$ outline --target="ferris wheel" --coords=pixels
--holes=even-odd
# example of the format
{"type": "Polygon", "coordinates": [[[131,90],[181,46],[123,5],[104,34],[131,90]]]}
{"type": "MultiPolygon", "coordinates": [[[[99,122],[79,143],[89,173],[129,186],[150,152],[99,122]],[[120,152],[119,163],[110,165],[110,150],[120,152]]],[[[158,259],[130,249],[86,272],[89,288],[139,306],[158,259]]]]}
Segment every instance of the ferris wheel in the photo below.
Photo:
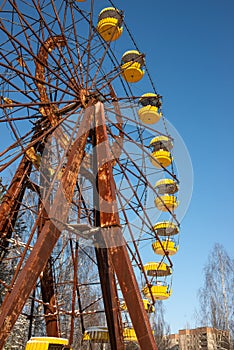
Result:
{"type": "Polygon", "coordinates": [[[157,300],[165,300],[171,296],[172,256],[178,252],[179,223],[177,216],[179,182],[173,156],[173,138],[169,133],[162,109],[162,96],[157,92],[148,70],[146,57],[138,47],[127,25],[123,10],[116,7],[112,1],[38,0],[4,0],[1,6],[0,90],[1,156],[0,171],[8,186],[1,200],[0,213],[0,257],[1,273],[0,350],[14,333],[14,326],[21,322],[25,332],[26,349],[123,349],[128,348],[157,349],[150,321],[157,300]],[[154,255],[153,261],[146,260],[149,249],[154,255]]]}

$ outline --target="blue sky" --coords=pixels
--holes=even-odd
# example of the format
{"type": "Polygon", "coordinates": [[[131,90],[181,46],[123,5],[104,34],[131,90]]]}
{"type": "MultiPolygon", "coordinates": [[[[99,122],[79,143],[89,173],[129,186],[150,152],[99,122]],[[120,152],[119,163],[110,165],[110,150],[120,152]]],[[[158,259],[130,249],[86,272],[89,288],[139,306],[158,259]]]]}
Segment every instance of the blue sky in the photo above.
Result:
{"type": "Polygon", "coordinates": [[[163,96],[164,114],[177,130],[183,139],[189,151],[193,166],[194,176],[194,185],[191,203],[186,215],[181,224],[180,250],[174,258],[173,294],[164,304],[166,309],[165,318],[170,325],[172,332],[176,332],[180,329],[196,326],[194,311],[198,306],[197,291],[202,286],[203,274],[203,268],[208,259],[208,255],[215,242],[222,244],[230,256],[233,256],[233,247],[234,243],[232,221],[234,214],[232,176],[233,171],[234,121],[233,103],[234,87],[234,21],[234,2],[230,0],[208,0],[188,1],[182,0],[146,1],[137,3],[131,0],[123,4],[126,22],[131,30],[139,47],[146,55],[147,66],[158,90],[163,96]]]}

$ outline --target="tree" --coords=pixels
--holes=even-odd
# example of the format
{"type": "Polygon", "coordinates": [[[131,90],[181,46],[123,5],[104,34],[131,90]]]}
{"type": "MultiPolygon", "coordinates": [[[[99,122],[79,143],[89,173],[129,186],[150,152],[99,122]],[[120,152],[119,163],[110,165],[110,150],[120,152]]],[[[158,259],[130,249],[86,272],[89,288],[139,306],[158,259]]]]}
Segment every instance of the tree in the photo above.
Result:
{"type": "Polygon", "coordinates": [[[153,327],[156,343],[158,347],[158,350],[168,350],[170,347],[170,341],[169,337],[170,331],[170,326],[165,322],[164,315],[164,310],[162,301],[157,301],[155,305],[155,310],[156,308],[155,314],[153,327]]]}
{"type": "Polygon", "coordinates": [[[233,292],[234,280],[234,260],[227,253],[222,245],[216,243],[208,258],[208,261],[204,268],[204,285],[199,290],[200,311],[198,315],[199,322],[203,325],[212,327],[223,330],[229,330],[231,339],[234,338],[234,296],[233,292]]]}
{"type": "Polygon", "coordinates": [[[0,203],[1,203],[2,198],[6,191],[7,187],[7,186],[3,184],[2,178],[0,178],[0,203]]]}
{"type": "MultiPolygon", "coordinates": [[[[11,245],[6,249],[5,254],[5,259],[1,260],[0,273],[0,306],[4,296],[7,293],[8,289],[7,287],[9,284],[15,271],[17,265],[15,257],[15,252],[13,248],[16,247],[16,243],[13,242],[17,239],[21,237],[23,232],[25,231],[26,227],[25,223],[23,219],[19,217],[15,225],[11,245]]],[[[12,349],[17,347],[18,350],[23,350],[25,347],[25,340],[27,340],[28,328],[28,320],[24,315],[20,315],[20,316],[4,347],[5,350],[12,349]]],[[[8,186],[3,184],[2,178],[0,178],[0,204],[6,192],[8,186]]]]}

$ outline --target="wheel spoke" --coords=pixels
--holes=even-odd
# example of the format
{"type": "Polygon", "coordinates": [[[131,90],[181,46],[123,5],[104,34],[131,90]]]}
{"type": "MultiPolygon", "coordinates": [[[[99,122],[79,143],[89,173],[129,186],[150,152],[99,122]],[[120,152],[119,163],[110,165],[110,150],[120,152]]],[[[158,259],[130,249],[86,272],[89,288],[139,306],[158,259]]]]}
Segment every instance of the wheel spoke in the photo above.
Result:
{"type": "MultiPolygon", "coordinates": [[[[159,265],[165,263],[171,269],[172,263],[167,244],[175,242],[169,237],[162,237],[154,222],[161,217],[179,228],[179,220],[170,202],[165,203],[154,181],[169,178],[178,185],[177,170],[170,157],[171,165],[160,163],[151,153],[152,138],[166,139],[169,146],[173,140],[168,133],[165,117],[161,117],[159,127],[141,122],[139,111],[143,97],[139,92],[145,86],[156,94],[155,86],[146,66],[145,85],[129,83],[119,54],[122,50],[121,37],[108,40],[100,30],[100,2],[93,0],[87,1],[63,0],[4,0],[0,6],[1,11],[0,28],[2,40],[0,46],[0,121],[3,133],[0,157],[0,167],[3,183],[7,182],[0,200],[0,264],[3,271],[0,280],[0,291],[3,296],[0,317],[0,349],[2,349],[10,333],[14,334],[13,325],[17,328],[21,316],[28,330],[22,330],[22,339],[36,335],[36,331],[49,337],[65,337],[74,349],[100,341],[109,342],[112,350],[122,350],[129,341],[125,333],[130,331],[139,346],[151,350],[157,349],[142,299],[146,293],[151,307],[158,299],[151,287],[159,278],[148,274],[144,264],[145,254],[152,242],[161,253],[157,261],[159,265]],[[157,199],[164,212],[157,212],[157,199]]],[[[101,16],[105,28],[116,33],[116,9],[111,0],[107,0],[107,18],[101,16]]],[[[124,20],[123,26],[129,46],[140,52],[124,20]]],[[[143,75],[142,66],[137,72],[143,75]]],[[[134,59],[130,66],[138,62],[134,59]]]]}

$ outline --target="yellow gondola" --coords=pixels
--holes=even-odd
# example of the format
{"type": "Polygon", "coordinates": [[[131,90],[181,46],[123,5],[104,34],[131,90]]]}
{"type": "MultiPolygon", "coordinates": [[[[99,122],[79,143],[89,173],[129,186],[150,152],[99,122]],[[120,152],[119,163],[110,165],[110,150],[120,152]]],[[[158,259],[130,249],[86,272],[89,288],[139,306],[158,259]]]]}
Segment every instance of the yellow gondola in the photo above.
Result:
{"type": "Polygon", "coordinates": [[[102,37],[105,41],[114,41],[118,39],[121,35],[123,31],[122,23],[123,19],[121,12],[117,9],[113,7],[107,7],[109,8],[104,8],[99,14],[98,19],[97,30],[102,37]]]}
{"type": "Polygon", "coordinates": [[[164,136],[160,136],[153,138],[150,143],[150,145],[153,149],[150,159],[153,165],[158,168],[164,167],[168,167],[171,163],[172,161],[172,157],[170,151],[173,147],[173,143],[172,142],[168,137],[164,136]]]}
{"type": "Polygon", "coordinates": [[[150,146],[154,148],[153,149],[154,151],[163,150],[169,151],[173,148],[173,144],[170,138],[166,136],[156,136],[158,137],[154,137],[150,142],[150,146]]]}
{"type": "Polygon", "coordinates": [[[177,200],[178,199],[174,196],[170,196],[172,195],[165,194],[165,195],[157,197],[155,200],[155,204],[158,210],[163,211],[165,212],[169,210],[173,211],[174,210],[178,207],[179,203],[177,200]]]}
{"type": "Polygon", "coordinates": [[[156,231],[158,235],[165,236],[171,236],[179,233],[179,227],[175,223],[167,221],[162,221],[164,222],[159,222],[153,226],[154,230],[156,231]]]}
{"type": "Polygon", "coordinates": [[[131,50],[126,52],[125,52],[121,60],[121,65],[122,75],[125,80],[130,83],[137,82],[143,78],[144,74],[144,72],[143,68],[145,64],[145,61],[143,55],[139,51],[135,50],[131,50]]]}
{"type": "Polygon", "coordinates": [[[153,124],[157,123],[160,119],[162,115],[160,111],[161,103],[160,99],[157,94],[151,93],[147,93],[143,95],[142,95],[140,99],[139,98],[139,103],[142,107],[138,110],[138,114],[141,121],[146,124],[153,124]]]}
{"type": "Polygon", "coordinates": [[[172,274],[172,269],[166,263],[162,262],[150,262],[144,265],[144,270],[147,271],[147,275],[150,276],[156,276],[154,277],[161,276],[168,276],[172,274]]]}
{"type": "MultiPolygon", "coordinates": [[[[147,313],[153,313],[155,310],[154,306],[149,302],[150,301],[146,299],[142,299],[144,307],[147,313]]],[[[125,302],[124,301],[121,305],[121,310],[126,311],[127,311],[127,307],[125,302]]]]}
{"type": "Polygon", "coordinates": [[[155,312],[155,307],[149,302],[150,301],[146,299],[142,299],[144,306],[145,309],[147,313],[151,313],[155,312]]]}
{"type": "Polygon", "coordinates": [[[151,153],[151,159],[150,157],[151,162],[155,167],[160,168],[164,167],[165,168],[169,166],[172,162],[172,160],[171,153],[167,151],[161,150],[159,150],[159,151],[151,153]]]}
{"type": "Polygon", "coordinates": [[[179,247],[174,241],[170,240],[165,241],[161,241],[161,243],[157,240],[156,242],[152,243],[152,247],[155,253],[161,255],[165,256],[165,251],[166,251],[168,255],[175,255],[177,252],[179,248],[179,247]],[[162,244],[162,247],[161,245],[162,244]]]}
{"type": "MultiPolygon", "coordinates": [[[[108,343],[110,342],[109,331],[108,333],[108,328],[104,327],[89,327],[85,332],[83,336],[83,341],[89,341],[95,343],[108,343]]],[[[135,331],[133,328],[124,328],[123,331],[123,335],[124,341],[136,341],[137,343],[137,339],[135,331]]]]}
{"type": "Polygon", "coordinates": [[[160,180],[156,182],[155,187],[156,188],[158,193],[161,194],[174,194],[179,191],[177,190],[179,189],[178,185],[175,180],[169,179],[160,179],[160,180]]]}
{"type": "Polygon", "coordinates": [[[137,338],[135,331],[133,328],[124,328],[123,333],[124,341],[133,341],[137,342],[138,341],[137,338]]]}
{"type": "Polygon", "coordinates": [[[25,350],[48,350],[52,348],[52,347],[57,349],[59,346],[60,344],[61,349],[68,349],[72,350],[72,348],[67,344],[69,344],[68,340],[63,338],[47,337],[33,337],[27,342],[25,350]]]}
{"type": "Polygon", "coordinates": [[[110,339],[109,338],[109,334],[108,329],[107,327],[103,327],[98,326],[94,327],[90,327],[85,330],[83,337],[83,341],[90,341],[94,343],[109,343],[110,339]]]}
{"type": "Polygon", "coordinates": [[[150,287],[147,287],[149,286],[144,287],[142,291],[145,297],[149,298],[150,300],[151,296],[151,292],[153,296],[156,300],[164,300],[169,298],[172,292],[168,285],[154,285],[150,287]]]}

